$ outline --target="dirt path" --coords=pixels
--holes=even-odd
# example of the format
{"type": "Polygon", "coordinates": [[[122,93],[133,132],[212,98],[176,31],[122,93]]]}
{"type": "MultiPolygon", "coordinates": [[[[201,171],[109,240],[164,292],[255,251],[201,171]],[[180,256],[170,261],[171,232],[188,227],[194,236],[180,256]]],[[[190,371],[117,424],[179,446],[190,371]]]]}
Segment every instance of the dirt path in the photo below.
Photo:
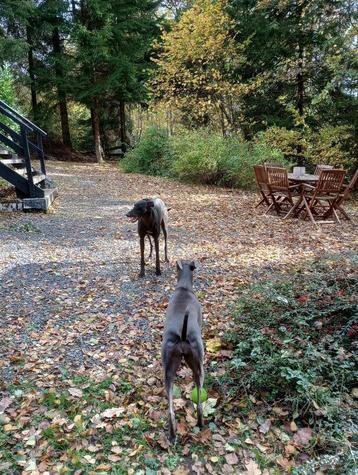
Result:
{"type": "MultiPolygon", "coordinates": [[[[114,386],[125,373],[127,383],[139,388],[148,383],[149,391],[142,395],[143,401],[134,408],[139,393],[134,392],[125,404],[151,420],[153,433],[162,430],[165,418],[159,357],[161,334],[166,303],[175,283],[175,259],[180,258],[196,258],[204,264],[194,285],[204,306],[205,334],[206,340],[223,334],[230,322],[230,310],[227,305],[235,298],[237,288],[242,282],[260,278],[262,272],[319,257],[326,252],[352,249],[357,229],[353,224],[333,225],[315,229],[311,224],[262,215],[262,210],[254,211],[252,204],[257,195],[247,192],[187,185],[165,179],[121,174],[116,167],[51,162],[49,172],[59,186],[60,196],[50,214],[28,214],[0,215],[0,388],[5,398],[18,386],[30,408],[39,394],[65,384],[75,386],[74,376],[97,382],[112,376],[114,386]],[[146,278],[139,280],[139,249],[135,226],[127,221],[125,214],[134,200],[153,195],[160,196],[171,210],[169,229],[169,264],[164,264],[161,278],[154,275],[154,260],[148,265],[146,278]],[[33,398],[26,399],[26,387],[33,398]]],[[[25,462],[18,466],[19,474],[34,454],[34,448],[29,444],[25,462]]],[[[21,428],[30,431],[34,428],[26,420],[21,428]]],[[[109,390],[109,398],[122,396],[114,396],[118,389],[109,390]]],[[[60,455],[51,457],[63,465],[60,455]]],[[[43,464],[49,469],[51,460],[43,464]]],[[[134,454],[130,460],[138,460],[134,454]]]]}

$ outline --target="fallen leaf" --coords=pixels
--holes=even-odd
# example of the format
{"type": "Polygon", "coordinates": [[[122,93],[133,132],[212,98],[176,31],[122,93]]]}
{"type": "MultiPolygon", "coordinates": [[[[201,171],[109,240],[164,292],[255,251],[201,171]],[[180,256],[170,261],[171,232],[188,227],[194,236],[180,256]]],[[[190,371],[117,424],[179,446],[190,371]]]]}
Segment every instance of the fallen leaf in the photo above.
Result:
{"type": "Polygon", "coordinates": [[[270,420],[266,420],[265,422],[260,425],[259,430],[260,433],[265,434],[268,432],[269,432],[271,426],[271,422],[270,420]]]}
{"type": "Polygon", "coordinates": [[[138,445],[138,447],[133,450],[133,451],[129,453],[129,457],[132,457],[136,455],[145,448],[144,447],[143,445],[138,445]]]}
{"type": "Polygon", "coordinates": [[[293,439],[295,445],[300,446],[304,446],[308,445],[310,440],[312,436],[312,429],[308,427],[307,428],[303,428],[298,430],[294,436],[293,439]]]}
{"type": "Polygon", "coordinates": [[[166,436],[165,435],[161,435],[157,441],[157,442],[160,446],[161,447],[166,450],[167,449],[170,447],[170,443],[166,436]]]}
{"type": "Polygon", "coordinates": [[[107,409],[99,415],[101,416],[101,417],[110,419],[115,417],[119,417],[125,410],[125,408],[121,407],[114,407],[112,408],[107,409]]]}
{"type": "Polygon", "coordinates": [[[298,428],[295,422],[293,420],[290,424],[290,429],[292,432],[296,432],[298,429],[298,428]]]}
{"type": "Polygon", "coordinates": [[[234,452],[228,453],[230,454],[225,455],[225,459],[228,464],[230,465],[234,465],[238,464],[239,461],[237,456],[234,452]]]}
{"type": "Polygon", "coordinates": [[[8,397],[5,397],[0,400],[0,414],[5,412],[5,411],[13,402],[13,400],[12,399],[8,397]]]}
{"type": "Polygon", "coordinates": [[[289,460],[283,457],[279,457],[276,461],[276,463],[285,469],[289,469],[291,466],[291,464],[289,460]]]}
{"type": "Polygon", "coordinates": [[[69,388],[68,391],[72,396],[77,397],[82,397],[83,395],[83,391],[81,389],[77,388],[69,388]]]}
{"type": "Polygon", "coordinates": [[[246,475],[261,475],[261,471],[258,465],[254,460],[250,459],[250,461],[246,463],[245,464],[246,471],[243,473],[246,475]]]}
{"type": "Polygon", "coordinates": [[[90,464],[94,464],[96,463],[96,459],[90,455],[84,455],[83,458],[84,459],[90,464]]]}
{"type": "Polygon", "coordinates": [[[219,351],[221,349],[222,343],[220,338],[214,338],[206,341],[206,350],[210,353],[215,353],[219,351]]]}
{"type": "Polygon", "coordinates": [[[179,466],[173,473],[173,475],[188,475],[190,472],[190,470],[182,466],[179,466]]]}

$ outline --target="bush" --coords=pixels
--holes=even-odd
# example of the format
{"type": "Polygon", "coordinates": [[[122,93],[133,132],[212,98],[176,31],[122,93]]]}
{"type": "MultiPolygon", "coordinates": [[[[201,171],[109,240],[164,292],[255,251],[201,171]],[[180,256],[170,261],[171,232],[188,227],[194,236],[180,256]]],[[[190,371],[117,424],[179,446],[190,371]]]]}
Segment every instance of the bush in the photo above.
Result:
{"type": "Polygon", "coordinates": [[[252,187],[255,181],[254,177],[253,166],[267,162],[276,162],[284,164],[283,154],[263,144],[254,144],[242,141],[235,137],[224,137],[219,134],[203,129],[194,131],[188,131],[176,137],[174,141],[174,162],[172,168],[175,176],[185,180],[209,184],[217,184],[225,186],[244,188],[252,187]]]}
{"type": "Polygon", "coordinates": [[[327,126],[317,130],[315,130],[305,127],[303,131],[286,129],[281,127],[271,127],[264,131],[257,134],[254,140],[255,143],[265,145],[281,152],[285,158],[293,163],[297,163],[298,159],[303,155],[306,163],[313,171],[316,164],[324,164],[342,167],[353,172],[357,165],[357,144],[354,135],[354,131],[353,127],[341,126],[327,126]]]}
{"type": "Polygon", "coordinates": [[[254,141],[255,143],[268,146],[282,153],[286,159],[295,164],[302,153],[297,151],[300,146],[303,151],[306,151],[307,143],[304,136],[298,130],[290,130],[283,127],[279,127],[273,126],[262,132],[259,132],[255,137],[254,141]]]}
{"type": "Polygon", "coordinates": [[[309,160],[314,164],[318,164],[322,163],[340,167],[341,166],[348,170],[356,168],[357,164],[357,145],[354,139],[354,132],[353,128],[342,126],[329,126],[321,128],[317,133],[311,132],[310,141],[309,139],[307,154],[309,160]]]}
{"type": "Polygon", "coordinates": [[[224,152],[225,145],[221,137],[204,129],[200,130],[186,131],[181,133],[173,139],[174,158],[172,165],[173,175],[183,180],[201,183],[212,184],[218,183],[223,174],[220,168],[220,158],[224,152]]]}
{"type": "Polygon", "coordinates": [[[354,355],[357,348],[356,338],[358,331],[358,279],[356,271],[358,262],[357,255],[348,253],[346,255],[332,256],[289,274],[268,275],[262,282],[250,284],[243,290],[234,311],[235,326],[226,338],[233,344],[234,356],[228,366],[225,381],[235,394],[238,389],[261,398],[272,404],[276,403],[287,408],[290,413],[289,418],[296,413],[296,420],[309,421],[312,428],[318,435],[316,449],[332,452],[349,447],[348,437],[352,427],[353,404],[350,393],[357,381],[356,366],[354,355]]]}
{"type": "Polygon", "coordinates": [[[183,131],[174,137],[169,138],[164,130],[156,127],[150,127],[145,131],[143,136],[133,150],[128,153],[122,163],[125,171],[158,175],[173,176],[185,181],[234,187],[248,188],[253,186],[255,181],[254,176],[253,165],[260,164],[266,162],[286,163],[281,152],[277,151],[265,144],[259,143],[258,144],[241,141],[236,137],[223,137],[206,129],[200,129],[192,131],[183,131]]]}
{"type": "Polygon", "coordinates": [[[227,141],[225,152],[220,159],[220,165],[223,171],[223,176],[220,182],[222,185],[243,188],[251,188],[255,184],[255,180],[253,166],[263,164],[266,162],[271,162],[276,164],[280,164],[285,167],[287,163],[284,159],[283,154],[265,144],[259,144],[244,142],[240,142],[236,139],[223,139],[227,141]]]}
{"type": "Polygon", "coordinates": [[[123,167],[124,171],[131,173],[142,173],[152,175],[159,175],[166,176],[170,174],[171,162],[172,156],[171,145],[166,130],[154,126],[146,129],[138,143],[134,148],[127,153],[121,163],[123,167]]]}

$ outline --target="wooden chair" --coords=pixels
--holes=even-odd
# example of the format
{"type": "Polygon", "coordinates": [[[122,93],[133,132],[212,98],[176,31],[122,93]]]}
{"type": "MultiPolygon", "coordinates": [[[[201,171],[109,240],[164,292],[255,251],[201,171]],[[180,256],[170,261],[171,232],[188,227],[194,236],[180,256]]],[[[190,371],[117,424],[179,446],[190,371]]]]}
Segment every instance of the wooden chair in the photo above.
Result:
{"type": "Polygon", "coordinates": [[[351,219],[344,209],[342,208],[342,204],[347,200],[349,195],[353,190],[358,180],[358,169],[357,169],[354,174],[348,185],[343,185],[343,192],[339,194],[339,196],[334,205],[335,214],[338,220],[337,212],[340,212],[346,220],[350,220],[351,219]]]}
{"type": "Polygon", "coordinates": [[[329,165],[326,165],[320,164],[316,166],[315,170],[314,175],[318,175],[319,176],[321,171],[324,170],[329,169],[333,169],[333,166],[329,165]]]}
{"type": "Polygon", "coordinates": [[[278,215],[283,210],[283,206],[288,205],[289,207],[287,215],[295,205],[293,198],[298,195],[298,185],[289,185],[287,170],[285,168],[277,167],[267,167],[268,185],[273,204],[278,215]]]}
{"type": "Polygon", "coordinates": [[[323,223],[332,223],[335,221],[327,221],[327,218],[334,214],[339,222],[340,222],[335,208],[341,193],[343,181],[346,173],[345,170],[337,169],[326,169],[320,171],[319,179],[316,186],[304,185],[304,193],[302,197],[302,206],[299,211],[305,211],[305,215],[309,217],[312,223],[316,224],[323,223]],[[322,221],[318,221],[320,217],[322,221]]]}
{"type": "Polygon", "coordinates": [[[261,205],[266,205],[270,207],[271,206],[270,199],[270,191],[268,187],[267,174],[266,170],[264,166],[254,166],[254,170],[257,184],[262,197],[261,201],[254,207],[256,208],[261,205]]]}

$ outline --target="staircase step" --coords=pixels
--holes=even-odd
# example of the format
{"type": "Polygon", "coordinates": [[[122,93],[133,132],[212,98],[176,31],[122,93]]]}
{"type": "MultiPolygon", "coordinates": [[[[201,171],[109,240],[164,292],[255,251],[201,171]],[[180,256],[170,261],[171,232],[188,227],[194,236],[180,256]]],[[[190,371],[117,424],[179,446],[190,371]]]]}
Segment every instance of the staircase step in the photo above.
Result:
{"type": "MultiPolygon", "coordinates": [[[[4,165],[20,164],[24,164],[24,160],[20,158],[17,158],[16,155],[13,155],[13,158],[0,159],[0,162],[6,164],[4,165]]],[[[1,153],[0,155],[1,157],[1,153]]]]}
{"type": "Polygon", "coordinates": [[[27,175],[27,171],[25,167],[23,168],[15,168],[14,171],[15,171],[22,176],[23,176],[27,175]]]}
{"type": "Polygon", "coordinates": [[[12,152],[6,149],[0,149],[0,156],[6,156],[11,155],[12,152]]]}
{"type": "Polygon", "coordinates": [[[36,184],[37,184],[43,181],[46,177],[46,175],[44,174],[39,174],[37,175],[33,175],[33,183],[36,184]]]}

